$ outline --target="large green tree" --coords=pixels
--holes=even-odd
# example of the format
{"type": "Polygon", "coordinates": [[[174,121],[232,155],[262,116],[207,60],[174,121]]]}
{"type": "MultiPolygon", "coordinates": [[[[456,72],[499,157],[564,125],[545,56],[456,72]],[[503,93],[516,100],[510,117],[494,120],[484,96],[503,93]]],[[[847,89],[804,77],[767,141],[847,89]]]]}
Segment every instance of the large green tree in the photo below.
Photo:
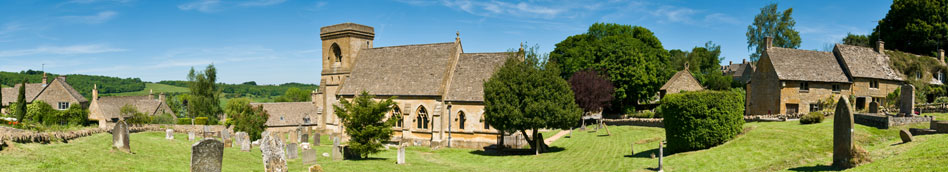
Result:
{"type": "Polygon", "coordinates": [[[668,65],[676,70],[683,70],[686,64],[689,66],[689,71],[704,87],[715,90],[725,90],[730,88],[732,84],[732,78],[723,74],[720,70],[720,62],[725,58],[721,56],[721,47],[710,41],[705,43],[703,47],[694,47],[690,52],[675,49],[670,51],[671,57],[668,65]]]}
{"type": "Polygon", "coordinates": [[[234,131],[240,131],[247,132],[251,136],[251,140],[260,139],[262,132],[267,128],[265,124],[270,115],[264,110],[263,111],[262,105],[255,107],[250,104],[251,99],[245,98],[230,99],[225,107],[225,111],[232,120],[226,123],[226,127],[234,126],[234,131]]]}
{"type": "Polygon", "coordinates": [[[191,94],[188,100],[187,105],[188,112],[192,118],[197,117],[207,117],[210,123],[216,123],[218,120],[218,115],[222,112],[219,101],[220,101],[220,91],[216,82],[216,69],[213,64],[207,66],[203,72],[197,72],[192,68],[189,72],[188,77],[190,93],[191,94]]]}
{"type": "Polygon", "coordinates": [[[868,47],[874,47],[870,41],[870,39],[868,35],[856,35],[858,34],[847,33],[847,36],[842,39],[843,44],[850,45],[868,47]]]}
{"type": "Polygon", "coordinates": [[[885,44],[885,49],[895,49],[916,54],[931,55],[939,49],[948,49],[948,0],[895,0],[884,18],[878,22],[878,25],[870,36],[870,40],[874,42],[881,39],[885,44]]]}
{"type": "Polygon", "coordinates": [[[383,146],[383,142],[390,139],[393,132],[392,127],[398,119],[394,118],[386,119],[386,113],[391,111],[395,103],[391,97],[381,101],[374,100],[374,96],[363,90],[361,94],[351,101],[344,99],[340,100],[340,106],[333,105],[335,114],[340,118],[345,128],[346,134],[350,136],[349,146],[354,152],[362,157],[366,157],[370,154],[374,154],[379,152],[383,146]]]}
{"type": "Polygon", "coordinates": [[[15,106],[14,114],[17,118],[17,122],[22,123],[24,122],[24,119],[26,115],[27,108],[25,98],[25,89],[27,80],[24,79],[20,87],[19,87],[17,99],[15,106]]]}
{"type": "Polygon", "coordinates": [[[528,136],[538,136],[538,129],[568,129],[578,124],[582,111],[575,102],[573,93],[568,82],[559,76],[559,68],[552,63],[546,63],[536,52],[536,46],[528,49],[522,62],[516,57],[509,58],[484,84],[485,113],[485,122],[496,129],[505,133],[521,132],[536,152],[544,152],[546,147],[542,139],[528,136]],[[528,135],[527,131],[531,131],[532,135],[528,135]]]}
{"type": "Polygon", "coordinates": [[[559,70],[558,74],[563,78],[567,78],[575,72],[589,68],[602,71],[615,86],[615,100],[612,104],[615,109],[627,112],[631,111],[639,102],[646,101],[656,95],[658,90],[670,76],[674,72],[666,67],[669,54],[663,47],[661,43],[653,33],[644,27],[606,23],[596,23],[589,27],[586,33],[571,36],[556,44],[555,49],[549,54],[549,60],[557,64],[559,70]]]}
{"type": "Polygon", "coordinates": [[[773,47],[797,48],[801,45],[801,40],[798,32],[794,29],[795,21],[791,16],[793,9],[789,8],[783,11],[778,11],[777,4],[773,3],[760,8],[761,12],[755,16],[753,23],[749,26],[746,34],[749,51],[750,49],[756,50],[750,56],[751,61],[756,62],[760,57],[766,45],[765,37],[773,37],[773,47]]]}

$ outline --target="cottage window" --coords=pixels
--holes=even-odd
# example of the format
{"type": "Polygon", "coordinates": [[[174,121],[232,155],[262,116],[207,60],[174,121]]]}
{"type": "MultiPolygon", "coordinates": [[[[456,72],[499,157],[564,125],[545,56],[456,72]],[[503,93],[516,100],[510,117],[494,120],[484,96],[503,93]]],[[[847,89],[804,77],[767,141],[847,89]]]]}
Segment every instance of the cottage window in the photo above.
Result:
{"type": "Polygon", "coordinates": [[[310,118],[309,117],[305,117],[303,118],[304,124],[310,124],[310,118]]]}
{"type": "Polygon", "coordinates": [[[429,120],[427,111],[426,110],[422,105],[418,110],[416,120],[417,128],[422,129],[429,129],[428,124],[429,120]]]}
{"type": "Polygon", "coordinates": [[[833,84],[832,87],[832,91],[836,93],[840,92],[841,90],[840,85],[838,84],[833,84]]]}
{"type": "Polygon", "coordinates": [[[70,104],[69,102],[58,102],[58,109],[60,110],[64,110],[69,108],[70,104]]]}
{"type": "Polygon", "coordinates": [[[877,89],[879,88],[879,84],[877,80],[872,80],[871,82],[870,80],[869,86],[870,88],[877,89]]]}
{"type": "Polygon", "coordinates": [[[816,112],[821,110],[821,106],[820,108],[819,104],[810,104],[810,112],[816,112]]]}
{"type": "Polygon", "coordinates": [[[809,82],[801,82],[800,85],[800,91],[807,91],[809,90],[808,83],[809,82]]]}
{"type": "Polygon", "coordinates": [[[392,117],[397,118],[397,123],[394,125],[397,127],[402,127],[403,120],[401,116],[402,113],[401,112],[400,108],[396,105],[394,105],[392,111],[392,117]]]}
{"type": "Polygon", "coordinates": [[[459,129],[463,130],[465,127],[466,121],[466,117],[464,112],[463,111],[459,111],[458,113],[459,123],[458,125],[459,129]]]}
{"type": "Polygon", "coordinates": [[[786,104],[786,114],[797,114],[799,111],[799,105],[797,104],[786,104]]]}

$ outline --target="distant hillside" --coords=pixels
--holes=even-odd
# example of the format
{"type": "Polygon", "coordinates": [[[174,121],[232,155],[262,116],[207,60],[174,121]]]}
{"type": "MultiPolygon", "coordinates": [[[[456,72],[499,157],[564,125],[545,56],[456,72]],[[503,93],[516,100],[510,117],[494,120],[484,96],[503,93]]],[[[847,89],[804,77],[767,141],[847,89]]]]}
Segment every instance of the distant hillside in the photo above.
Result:
{"type": "Polygon", "coordinates": [[[173,95],[181,93],[188,93],[191,91],[187,88],[163,84],[151,83],[146,83],[145,86],[146,86],[143,90],[131,92],[113,93],[107,94],[103,94],[103,96],[141,96],[148,95],[150,91],[154,94],[164,93],[168,95],[173,95]]]}
{"type": "MultiPolygon", "coordinates": [[[[145,89],[145,83],[138,78],[123,78],[104,76],[90,75],[74,74],[65,75],[67,84],[69,84],[81,94],[86,97],[91,97],[91,92],[94,84],[98,84],[99,93],[102,94],[129,92],[141,91],[145,89]]],[[[21,83],[25,79],[30,83],[40,83],[42,80],[43,72],[41,71],[27,70],[29,71],[13,72],[4,72],[0,71],[0,83],[6,87],[21,83]]],[[[50,73],[46,75],[50,81],[60,75],[50,73]]]]}
{"type": "MultiPolygon", "coordinates": [[[[286,83],[278,85],[256,85],[255,82],[252,81],[241,84],[219,84],[222,92],[226,98],[243,97],[273,97],[282,95],[290,88],[299,88],[305,90],[314,90],[318,88],[318,85],[314,84],[290,83],[286,83]]],[[[160,81],[159,84],[162,84],[187,88],[188,86],[187,81],[160,81]]]]}

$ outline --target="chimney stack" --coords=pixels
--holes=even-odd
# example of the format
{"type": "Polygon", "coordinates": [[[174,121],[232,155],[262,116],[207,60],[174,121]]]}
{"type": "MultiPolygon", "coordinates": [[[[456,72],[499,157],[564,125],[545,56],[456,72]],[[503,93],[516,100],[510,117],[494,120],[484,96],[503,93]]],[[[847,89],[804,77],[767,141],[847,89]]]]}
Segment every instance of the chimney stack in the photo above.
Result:
{"type": "Polygon", "coordinates": [[[769,37],[765,37],[765,49],[764,49],[765,51],[773,47],[773,37],[767,36],[769,37]]]}
{"type": "Polygon", "coordinates": [[[939,63],[944,64],[946,63],[945,58],[945,53],[944,49],[939,49],[938,52],[938,57],[939,63]]]}
{"type": "Polygon", "coordinates": [[[159,93],[158,99],[160,102],[164,102],[165,100],[165,95],[162,91],[161,93],[159,93]]]}
{"type": "Polygon", "coordinates": [[[47,81],[47,76],[46,72],[44,72],[42,78],[42,86],[44,87],[46,86],[48,82],[47,81]]]}
{"type": "Polygon", "coordinates": [[[884,42],[880,40],[876,42],[877,44],[876,49],[880,54],[884,54],[884,42]]]}
{"type": "Polygon", "coordinates": [[[92,91],[92,102],[97,102],[98,97],[98,93],[97,86],[95,83],[92,91]]]}
{"type": "Polygon", "coordinates": [[[733,61],[729,61],[729,65],[733,65],[733,61]]]}
{"type": "Polygon", "coordinates": [[[311,101],[314,103],[316,103],[318,98],[318,90],[317,92],[318,88],[317,90],[313,90],[311,94],[311,101]]]}
{"type": "Polygon", "coordinates": [[[148,99],[153,99],[154,98],[153,93],[153,89],[151,89],[149,90],[148,99]]]}
{"type": "Polygon", "coordinates": [[[743,62],[741,63],[746,64],[748,63],[747,59],[742,59],[743,62]]]}

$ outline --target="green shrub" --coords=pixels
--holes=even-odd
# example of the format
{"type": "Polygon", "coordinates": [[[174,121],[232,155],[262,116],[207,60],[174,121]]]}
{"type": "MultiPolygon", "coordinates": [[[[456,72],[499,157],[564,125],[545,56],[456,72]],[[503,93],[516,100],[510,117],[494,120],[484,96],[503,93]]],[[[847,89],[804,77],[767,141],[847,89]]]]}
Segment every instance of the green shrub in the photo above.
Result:
{"type": "Polygon", "coordinates": [[[208,117],[196,117],[194,123],[196,125],[207,125],[208,123],[208,117]]]}
{"type": "Polygon", "coordinates": [[[67,110],[62,112],[63,116],[68,120],[69,125],[85,125],[88,121],[89,110],[81,108],[80,106],[76,105],[72,106],[70,106],[67,110]]]}
{"type": "Polygon", "coordinates": [[[664,116],[664,126],[666,130],[667,145],[670,152],[682,152],[709,148],[723,143],[735,137],[742,131],[744,104],[745,100],[741,93],[737,91],[700,91],[667,95],[662,101],[660,107],[664,116]]]}
{"type": "Polygon", "coordinates": [[[659,118],[661,117],[656,117],[656,113],[655,113],[651,111],[641,111],[630,115],[633,117],[636,118],[659,118]]]}
{"type": "Polygon", "coordinates": [[[819,112],[811,112],[807,114],[802,116],[800,120],[800,123],[803,124],[811,124],[820,123],[824,120],[824,116],[823,113],[819,112]]]}
{"type": "Polygon", "coordinates": [[[171,114],[165,113],[161,114],[159,114],[154,116],[151,122],[154,124],[173,124],[175,123],[174,118],[171,114]]]}
{"type": "Polygon", "coordinates": [[[193,124],[191,122],[191,118],[178,118],[177,123],[177,124],[182,125],[189,125],[193,124]]]}

